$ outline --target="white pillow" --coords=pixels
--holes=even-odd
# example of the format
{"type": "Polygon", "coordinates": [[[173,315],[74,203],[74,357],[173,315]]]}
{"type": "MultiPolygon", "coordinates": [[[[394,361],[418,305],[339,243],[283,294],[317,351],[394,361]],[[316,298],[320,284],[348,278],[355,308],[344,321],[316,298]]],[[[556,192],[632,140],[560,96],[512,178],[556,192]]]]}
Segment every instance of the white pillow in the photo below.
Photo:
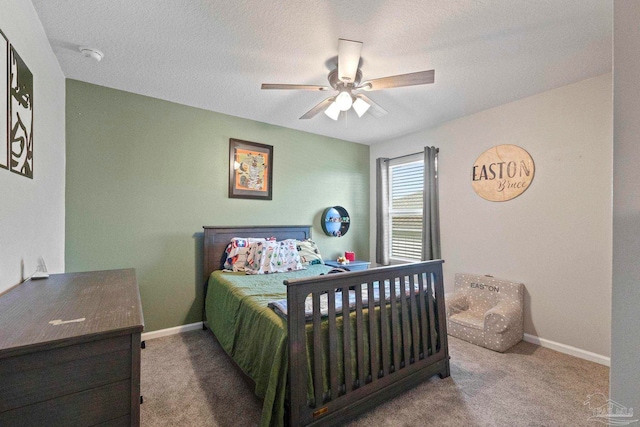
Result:
{"type": "Polygon", "coordinates": [[[320,253],[316,243],[310,239],[302,241],[296,241],[297,245],[297,249],[299,253],[301,261],[303,265],[324,264],[322,256],[320,253]]]}
{"type": "Polygon", "coordinates": [[[245,238],[233,237],[225,250],[226,256],[224,267],[226,269],[236,271],[245,271],[247,260],[247,256],[250,244],[256,242],[264,242],[267,240],[263,238],[245,238]]]}
{"type": "Polygon", "coordinates": [[[299,270],[303,269],[297,249],[297,243],[295,239],[289,239],[281,241],[268,241],[251,243],[249,249],[247,256],[247,264],[244,271],[248,274],[266,274],[299,270]]]}

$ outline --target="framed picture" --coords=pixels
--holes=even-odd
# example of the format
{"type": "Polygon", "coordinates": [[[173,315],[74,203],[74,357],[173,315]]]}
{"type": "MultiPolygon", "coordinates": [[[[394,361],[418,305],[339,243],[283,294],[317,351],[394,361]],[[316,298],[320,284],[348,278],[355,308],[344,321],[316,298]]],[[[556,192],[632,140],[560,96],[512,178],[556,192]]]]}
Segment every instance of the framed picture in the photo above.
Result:
{"type": "Polygon", "coordinates": [[[261,199],[268,200],[272,200],[273,153],[273,146],[234,139],[229,139],[229,198],[261,199]]]}
{"type": "Polygon", "coordinates": [[[10,101],[9,105],[10,125],[9,133],[10,155],[9,161],[11,171],[29,178],[33,178],[33,97],[34,93],[33,82],[33,75],[13,46],[10,46],[10,53],[9,77],[10,81],[10,101]]]}
{"type": "Polygon", "coordinates": [[[1,64],[0,69],[0,149],[0,168],[9,169],[9,80],[9,42],[0,29],[0,60],[1,64]]]}

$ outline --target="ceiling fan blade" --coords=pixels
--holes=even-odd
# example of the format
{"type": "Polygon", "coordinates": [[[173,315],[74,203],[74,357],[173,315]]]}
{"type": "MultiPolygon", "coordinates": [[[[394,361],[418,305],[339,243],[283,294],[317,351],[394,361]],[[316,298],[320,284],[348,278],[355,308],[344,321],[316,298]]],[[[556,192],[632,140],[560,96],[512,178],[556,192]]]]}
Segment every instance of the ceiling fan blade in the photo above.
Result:
{"type": "Polygon", "coordinates": [[[424,71],[393,76],[370,80],[362,83],[359,88],[369,91],[384,89],[417,85],[434,83],[435,74],[435,70],[427,70],[429,71],[424,71]]]}
{"type": "Polygon", "coordinates": [[[362,46],[363,42],[351,41],[352,40],[339,39],[338,52],[338,79],[346,83],[354,83],[360,60],[362,46]]]}
{"type": "Polygon", "coordinates": [[[319,113],[325,110],[335,99],[335,97],[330,97],[322,101],[302,116],[301,115],[300,119],[310,119],[317,115],[319,113]]]}
{"type": "Polygon", "coordinates": [[[363,94],[359,94],[355,97],[361,99],[366,102],[371,106],[368,110],[374,117],[379,118],[387,114],[388,112],[379,105],[370,99],[370,98],[363,94]]]}
{"type": "Polygon", "coordinates": [[[313,85],[307,85],[285,84],[262,84],[260,89],[273,89],[296,90],[308,90],[323,91],[327,91],[331,89],[331,88],[327,86],[313,85]]]}

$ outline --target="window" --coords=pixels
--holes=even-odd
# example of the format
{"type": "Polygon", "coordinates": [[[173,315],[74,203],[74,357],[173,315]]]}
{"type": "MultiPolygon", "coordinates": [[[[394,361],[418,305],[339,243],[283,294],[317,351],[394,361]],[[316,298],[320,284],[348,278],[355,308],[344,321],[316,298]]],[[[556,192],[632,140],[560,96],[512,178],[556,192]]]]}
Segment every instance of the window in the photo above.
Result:
{"type": "Polygon", "coordinates": [[[423,186],[424,164],[420,154],[420,160],[403,158],[404,162],[390,163],[389,168],[389,207],[390,252],[389,256],[391,260],[420,261],[422,257],[423,198],[423,186]]]}

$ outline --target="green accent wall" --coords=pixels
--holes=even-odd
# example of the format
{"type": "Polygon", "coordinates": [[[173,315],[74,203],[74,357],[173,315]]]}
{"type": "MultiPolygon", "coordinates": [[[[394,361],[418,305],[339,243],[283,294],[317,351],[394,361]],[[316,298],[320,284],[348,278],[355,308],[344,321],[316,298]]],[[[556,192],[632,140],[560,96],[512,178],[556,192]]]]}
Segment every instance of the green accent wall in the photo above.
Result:
{"type": "Polygon", "coordinates": [[[73,80],[66,80],[66,272],[132,267],[136,269],[142,299],[146,332],[200,321],[203,301],[202,264],[203,226],[265,225],[313,225],[313,236],[325,258],[334,258],[346,250],[354,250],[359,259],[366,259],[369,252],[369,146],[362,145],[226,115],[73,80]],[[230,137],[274,146],[273,200],[229,199],[228,193],[229,141],[230,137]],[[321,230],[320,217],[325,207],[339,204],[349,211],[352,221],[348,234],[340,238],[327,237],[321,230]]]}

